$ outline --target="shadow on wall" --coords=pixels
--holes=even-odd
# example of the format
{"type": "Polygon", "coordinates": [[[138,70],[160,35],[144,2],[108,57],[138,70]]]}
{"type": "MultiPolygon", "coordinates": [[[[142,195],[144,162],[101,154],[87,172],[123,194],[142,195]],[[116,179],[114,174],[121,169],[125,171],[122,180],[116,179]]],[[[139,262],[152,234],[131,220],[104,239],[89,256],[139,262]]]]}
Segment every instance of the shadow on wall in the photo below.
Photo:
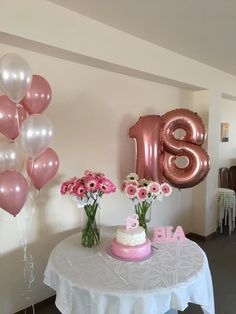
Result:
{"type": "Polygon", "coordinates": [[[132,125],[132,124],[135,119],[135,117],[129,114],[123,116],[119,126],[118,135],[119,138],[118,143],[119,162],[118,177],[119,181],[118,183],[120,188],[122,182],[130,172],[135,172],[135,162],[136,156],[135,149],[134,140],[129,138],[129,129],[132,125]]]}

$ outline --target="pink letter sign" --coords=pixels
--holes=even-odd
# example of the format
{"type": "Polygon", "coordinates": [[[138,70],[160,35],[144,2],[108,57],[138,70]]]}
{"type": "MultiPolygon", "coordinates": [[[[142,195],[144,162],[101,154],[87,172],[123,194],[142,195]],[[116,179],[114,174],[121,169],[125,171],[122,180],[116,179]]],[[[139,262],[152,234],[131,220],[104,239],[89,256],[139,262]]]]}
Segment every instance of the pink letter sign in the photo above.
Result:
{"type": "Polygon", "coordinates": [[[153,242],[161,243],[164,242],[169,242],[182,241],[186,239],[184,232],[181,226],[178,226],[173,234],[172,229],[173,231],[173,226],[169,226],[165,227],[154,227],[154,235],[153,242]]]}

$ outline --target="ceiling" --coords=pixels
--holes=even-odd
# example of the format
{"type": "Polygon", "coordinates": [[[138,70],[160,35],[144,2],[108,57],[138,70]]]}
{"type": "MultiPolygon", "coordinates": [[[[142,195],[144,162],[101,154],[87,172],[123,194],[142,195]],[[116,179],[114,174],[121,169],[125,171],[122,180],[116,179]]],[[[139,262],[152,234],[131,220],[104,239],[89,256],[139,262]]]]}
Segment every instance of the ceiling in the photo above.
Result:
{"type": "Polygon", "coordinates": [[[236,76],[236,0],[49,0],[54,3],[111,26],[115,28],[173,51],[232,74],[236,76]]]}

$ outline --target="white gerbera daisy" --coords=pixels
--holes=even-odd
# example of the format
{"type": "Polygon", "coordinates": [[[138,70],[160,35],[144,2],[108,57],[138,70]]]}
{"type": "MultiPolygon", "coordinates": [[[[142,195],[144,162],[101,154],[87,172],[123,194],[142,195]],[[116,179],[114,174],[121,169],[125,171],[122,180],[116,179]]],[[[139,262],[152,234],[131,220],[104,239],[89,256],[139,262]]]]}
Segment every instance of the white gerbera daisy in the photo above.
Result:
{"type": "Polygon", "coordinates": [[[127,180],[133,180],[137,181],[139,178],[137,174],[135,173],[131,173],[127,175],[127,180]]]}

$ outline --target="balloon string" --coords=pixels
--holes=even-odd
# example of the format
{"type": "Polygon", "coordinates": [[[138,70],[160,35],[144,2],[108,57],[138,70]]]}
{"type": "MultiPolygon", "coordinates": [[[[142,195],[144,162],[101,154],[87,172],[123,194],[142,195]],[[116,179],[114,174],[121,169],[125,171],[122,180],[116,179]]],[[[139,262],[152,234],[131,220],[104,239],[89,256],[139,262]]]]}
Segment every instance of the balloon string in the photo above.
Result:
{"type": "MultiPolygon", "coordinates": [[[[28,226],[27,220],[29,219],[25,218],[24,232],[22,232],[21,224],[20,220],[17,215],[17,222],[19,235],[21,243],[23,250],[24,256],[23,260],[24,262],[24,279],[28,286],[28,289],[30,289],[32,284],[34,280],[34,275],[33,271],[34,267],[33,258],[31,254],[28,250],[27,244],[28,240],[28,228],[30,225],[28,226]]],[[[31,220],[32,222],[32,218],[33,212],[31,216],[31,220]]],[[[30,290],[27,291],[30,292],[30,290]]]]}
{"type": "MultiPolygon", "coordinates": [[[[22,293],[22,296],[24,296],[26,300],[30,300],[30,293],[32,292],[31,287],[32,282],[33,284],[34,278],[34,273],[33,268],[34,270],[33,258],[29,251],[28,253],[27,246],[27,219],[25,222],[25,237],[23,234],[19,217],[18,216],[16,217],[18,229],[20,241],[23,248],[24,256],[24,260],[23,258],[24,264],[24,280],[27,285],[27,287],[26,291],[22,293]]],[[[35,314],[35,309],[33,304],[31,304],[33,314],[35,314]]],[[[31,222],[32,220],[33,212],[31,215],[31,222]]],[[[26,314],[26,310],[25,309],[25,314],[26,314]]]]}
{"type": "Polygon", "coordinates": [[[31,187],[32,183],[32,179],[34,164],[34,158],[31,159],[31,164],[29,176],[29,190],[31,187]]]}
{"type": "Polygon", "coordinates": [[[178,189],[178,214],[179,212],[178,217],[179,217],[178,220],[178,225],[181,226],[181,211],[180,213],[181,206],[180,208],[181,204],[181,189],[178,189]]]}
{"type": "MultiPolygon", "coordinates": [[[[38,196],[38,190],[37,190],[34,198],[33,199],[32,209],[27,213],[23,224],[21,223],[20,218],[19,216],[16,217],[20,241],[23,249],[23,253],[24,257],[23,256],[24,268],[24,281],[27,285],[27,289],[21,294],[26,298],[24,299],[30,300],[30,295],[32,291],[31,286],[34,281],[34,266],[33,257],[31,253],[29,252],[28,247],[28,234],[30,230],[32,224],[32,220],[34,215],[35,207],[36,200],[38,196]]],[[[35,314],[35,311],[33,303],[32,306],[32,310],[33,314],[35,314]]]]}

